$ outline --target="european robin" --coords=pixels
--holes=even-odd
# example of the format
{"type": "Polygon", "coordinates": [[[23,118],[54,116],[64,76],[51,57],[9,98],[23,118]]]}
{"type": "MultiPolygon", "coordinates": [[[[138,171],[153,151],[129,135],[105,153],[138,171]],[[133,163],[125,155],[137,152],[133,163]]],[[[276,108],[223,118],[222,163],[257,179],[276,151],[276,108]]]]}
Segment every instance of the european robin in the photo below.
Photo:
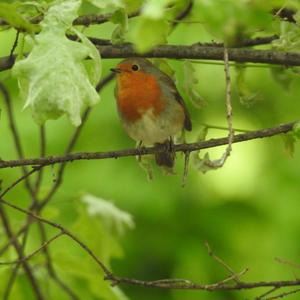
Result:
{"type": "MultiPolygon", "coordinates": [[[[184,129],[191,131],[192,125],[189,114],[184,102],[177,89],[172,79],[155,66],[149,60],[142,58],[128,58],[119,63],[116,68],[110,70],[115,72],[117,81],[115,93],[119,115],[124,129],[132,139],[145,145],[154,145],[168,142],[172,142],[172,137],[184,129]]],[[[175,155],[170,151],[166,152],[160,152],[155,155],[156,163],[160,166],[164,166],[169,168],[173,168],[175,155]]]]}

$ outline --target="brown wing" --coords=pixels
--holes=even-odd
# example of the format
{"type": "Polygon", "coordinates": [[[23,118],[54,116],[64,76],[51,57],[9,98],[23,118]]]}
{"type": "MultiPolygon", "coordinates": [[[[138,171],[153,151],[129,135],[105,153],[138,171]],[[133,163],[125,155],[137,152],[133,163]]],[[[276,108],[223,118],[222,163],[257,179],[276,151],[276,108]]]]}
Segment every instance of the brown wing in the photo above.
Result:
{"type": "Polygon", "coordinates": [[[162,72],[161,73],[161,77],[160,79],[166,83],[166,84],[172,88],[172,92],[174,95],[177,102],[183,107],[185,116],[184,124],[184,128],[189,131],[193,130],[192,129],[192,123],[190,117],[190,115],[183,99],[179,93],[173,81],[169,76],[162,72]]]}

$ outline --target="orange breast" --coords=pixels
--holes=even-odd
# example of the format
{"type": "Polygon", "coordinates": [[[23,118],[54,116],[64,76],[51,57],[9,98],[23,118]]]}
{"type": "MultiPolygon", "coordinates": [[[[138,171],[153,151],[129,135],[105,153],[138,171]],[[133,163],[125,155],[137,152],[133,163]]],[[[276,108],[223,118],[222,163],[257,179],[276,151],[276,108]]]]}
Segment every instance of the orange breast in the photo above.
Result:
{"type": "Polygon", "coordinates": [[[117,98],[118,108],[120,113],[126,120],[134,122],[142,116],[144,112],[150,109],[153,109],[153,113],[157,115],[161,112],[164,107],[164,103],[161,99],[161,89],[154,76],[145,73],[141,72],[134,72],[130,73],[126,72],[119,74],[117,80],[117,98]]]}

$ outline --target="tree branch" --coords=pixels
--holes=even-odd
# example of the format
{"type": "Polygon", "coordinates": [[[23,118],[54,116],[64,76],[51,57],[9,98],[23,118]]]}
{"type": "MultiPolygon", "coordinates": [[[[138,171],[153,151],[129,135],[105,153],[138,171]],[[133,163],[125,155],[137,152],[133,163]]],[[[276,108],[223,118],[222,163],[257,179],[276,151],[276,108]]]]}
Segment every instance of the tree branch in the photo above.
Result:
{"type": "MultiPolygon", "coordinates": [[[[38,283],[29,264],[25,261],[23,261],[22,264],[24,271],[26,274],[32,287],[36,297],[39,300],[43,300],[44,298],[38,283]]],[[[12,231],[10,223],[2,205],[0,205],[0,217],[2,220],[3,225],[6,233],[9,238],[12,238],[14,235],[12,231]]],[[[13,245],[17,253],[19,258],[22,259],[23,257],[23,251],[22,247],[17,240],[13,240],[13,245]]]]}
{"type": "MultiPolygon", "coordinates": [[[[152,57],[165,58],[188,59],[224,60],[223,48],[220,47],[204,46],[197,44],[187,46],[183,45],[164,45],[155,47],[153,50],[145,54],[137,53],[133,46],[125,44],[127,45],[111,45],[97,46],[103,58],[115,58],[138,57],[152,57]]],[[[228,54],[231,61],[276,64],[291,66],[295,66],[300,65],[300,53],[294,52],[283,52],[267,50],[258,50],[242,48],[228,48],[228,54]]]]}
{"type": "Polygon", "coordinates": [[[229,60],[227,47],[224,47],[224,69],[225,73],[226,91],[225,103],[226,105],[226,116],[228,127],[228,141],[227,146],[221,158],[214,160],[209,160],[209,159],[204,163],[206,164],[211,168],[215,169],[223,167],[223,166],[230,155],[230,154],[232,150],[232,145],[234,134],[233,124],[232,117],[232,111],[231,90],[231,80],[230,75],[229,60]]]}
{"type": "MultiPolygon", "coordinates": [[[[59,163],[71,162],[77,160],[89,160],[113,158],[152,154],[159,152],[166,151],[164,144],[159,146],[144,148],[138,148],[121,150],[104,152],[83,152],[73,153],[61,156],[50,156],[42,158],[34,158],[14,160],[4,161],[5,160],[0,161],[0,168],[11,168],[31,165],[32,166],[44,166],[59,163]]],[[[293,130],[293,127],[296,122],[290,122],[292,123],[283,124],[275,127],[234,135],[233,139],[233,143],[242,142],[255,139],[269,137],[288,132],[293,130]]],[[[228,144],[228,136],[223,138],[213,139],[197,143],[181,144],[174,145],[174,151],[179,152],[184,152],[188,151],[190,152],[202,149],[211,148],[228,144]]]]}
{"type": "MultiPolygon", "coordinates": [[[[73,23],[73,25],[78,25],[87,26],[97,24],[101,24],[105,23],[109,21],[113,14],[112,13],[109,13],[105,14],[93,14],[80,16],[75,19],[73,23]]],[[[31,24],[36,24],[40,23],[43,19],[43,15],[38,15],[30,20],[31,24]]],[[[135,17],[139,15],[139,10],[128,15],[129,19],[135,17]]],[[[8,25],[10,24],[5,21],[6,20],[0,19],[0,26],[3,26],[8,25]]]]}
{"type": "Polygon", "coordinates": [[[23,262],[28,260],[34,256],[39,252],[41,251],[54,241],[60,237],[64,235],[64,233],[63,232],[59,232],[59,233],[55,235],[51,238],[43,243],[40,247],[28,255],[13,261],[10,261],[0,262],[0,266],[3,265],[10,265],[23,263],[23,262]]]}
{"type": "MultiPolygon", "coordinates": [[[[163,45],[155,47],[152,51],[142,54],[137,52],[131,44],[123,44],[121,45],[96,45],[100,53],[102,58],[116,58],[137,57],[160,58],[185,59],[219,60],[223,62],[223,49],[219,46],[205,46],[197,44],[191,45],[163,45]]],[[[259,50],[243,48],[228,48],[228,54],[230,58],[230,61],[241,62],[263,63],[288,66],[300,66],[300,53],[296,52],[287,52],[268,50],[259,50]]],[[[14,58],[6,57],[2,57],[0,60],[0,72],[11,68],[14,62],[14,58]]]]}
{"type": "MultiPolygon", "coordinates": [[[[76,236],[61,225],[48,220],[36,215],[29,211],[8,202],[0,198],[0,204],[3,204],[22,213],[27,215],[41,222],[59,230],[59,234],[53,237],[48,243],[63,234],[69,237],[83,249],[98,265],[105,275],[105,280],[111,281],[112,285],[118,285],[123,284],[140,286],[148,288],[175,289],[216,291],[220,289],[224,291],[254,289],[264,287],[272,287],[277,288],[295,286],[300,286],[300,280],[265,281],[253,282],[242,282],[240,281],[232,283],[229,282],[241,276],[247,272],[247,268],[238,274],[234,274],[227,278],[216,283],[210,284],[203,284],[195,283],[189,280],[181,279],[165,279],[150,281],[139,280],[134,278],[118,277],[113,274],[93,252],[89,247],[76,237],[76,236]]],[[[41,248],[34,252],[37,253],[41,248]]],[[[32,258],[32,255],[28,256],[32,258]]],[[[25,261],[21,262],[25,264],[25,261]]]]}

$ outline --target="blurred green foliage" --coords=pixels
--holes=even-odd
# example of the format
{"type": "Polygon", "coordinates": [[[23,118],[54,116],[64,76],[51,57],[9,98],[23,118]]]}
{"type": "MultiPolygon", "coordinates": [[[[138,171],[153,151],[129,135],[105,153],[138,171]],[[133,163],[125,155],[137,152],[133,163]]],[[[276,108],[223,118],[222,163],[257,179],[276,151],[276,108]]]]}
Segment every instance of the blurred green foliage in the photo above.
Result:
{"type": "MultiPolygon", "coordinates": [[[[293,279],[299,272],[287,265],[277,263],[273,258],[277,257],[298,263],[300,256],[300,196],[299,176],[300,154],[299,147],[277,135],[277,137],[234,144],[232,154],[222,169],[201,174],[191,164],[186,186],[182,189],[183,156],[177,153],[176,176],[163,176],[160,170],[154,167],[154,180],[150,181],[133,157],[92,161],[77,161],[67,165],[62,186],[42,213],[44,217],[60,223],[73,232],[93,250],[117,275],[150,280],[165,278],[184,278],[203,283],[212,283],[222,280],[229,274],[208,255],[204,242],[208,241],[213,251],[238,272],[246,267],[250,268],[243,281],[263,281],[293,279]],[[100,214],[92,213],[81,199],[86,194],[111,201],[117,207],[133,216],[135,228],[125,228],[123,236],[100,214]],[[295,146],[293,158],[287,154],[295,146]]],[[[153,26],[157,21],[168,25],[170,14],[168,9],[161,14],[154,9],[142,11],[142,17],[130,19],[121,33],[122,39],[134,42],[139,50],[145,50],[163,41],[170,44],[187,45],[215,40],[236,44],[241,38],[284,33],[288,35],[290,31],[283,30],[282,26],[293,26],[293,40],[283,35],[279,38],[288,44],[273,44],[274,49],[298,51],[299,27],[288,25],[270,14],[271,8],[287,5],[294,9],[299,9],[298,1],[204,1],[196,0],[191,14],[172,31],[166,31],[164,26],[153,26]]],[[[231,68],[233,95],[234,127],[252,130],[269,127],[299,119],[300,105],[300,81],[298,69],[284,70],[276,66],[231,68]],[[245,106],[240,96],[246,97],[259,93],[259,100],[245,106]],[[279,83],[277,74],[285,74],[288,84],[279,83]]],[[[103,274],[94,261],[66,236],[49,246],[58,275],[83,299],[149,299],[177,300],[212,299],[217,300],[255,298],[261,291],[255,290],[230,292],[174,291],[125,286],[111,288],[108,282],[103,281],[103,274]]],[[[194,93],[207,101],[205,108],[199,109],[192,105],[186,85],[187,64],[183,61],[169,60],[169,64],[174,71],[177,85],[192,115],[193,131],[185,135],[188,142],[196,141],[203,130],[203,123],[226,127],[225,108],[225,78],[222,64],[215,65],[204,62],[190,66],[194,93]]],[[[135,143],[126,136],[118,119],[113,92],[114,86],[112,81],[101,92],[102,101],[96,105],[82,131],[74,151],[105,151],[133,147],[135,143]]],[[[9,70],[0,73],[0,79],[8,88],[12,98],[17,124],[27,157],[39,157],[39,130],[29,110],[23,110],[24,102],[20,97],[17,83],[9,70]]],[[[58,155],[62,154],[74,129],[66,117],[46,122],[47,155],[58,155]]],[[[50,278],[44,268],[45,260],[40,253],[30,260],[47,299],[70,299],[50,278]]],[[[0,139],[0,158],[6,160],[16,158],[4,103],[1,98],[0,139]]],[[[84,29],[84,35],[110,39],[116,27],[127,22],[122,14],[113,22],[92,26],[84,29]]],[[[21,269],[9,299],[32,300],[34,296],[25,275],[21,269]]],[[[17,32],[6,27],[0,33],[0,56],[8,56],[17,32]]],[[[18,185],[5,199],[26,208],[31,201],[23,185],[18,185]]],[[[45,168],[40,196],[46,195],[57,176],[57,166],[45,168]]],[[[1,169],[2,186],[6,187],[21,175],[20,169],[1,169]]],[[[30,253],[41,244],[35,224],[30,233],[25,253],[30,253]]],[[[21,227],[26,216],[7,209],[14,231],[21,227]]],[[[0,271],[0,296],[4,290],[12,268],[1,266],[0,271]]],[[[101,10],[86,1],[81,8],[81,13],[99,13],[101,10]]],[[[119,59],[102,61],[102,74],[106,75],[119,59]]],[[[143,1],[126,1],[126,13],[133,12],[143,1]]],[[[209,128],[207,138],[226,136],[227,132],[209,128]]],[[[218,158],[225,147],[208,150],[211,158],[218,158]]],[[[1,260],[12,260],[17,256],[11,248],[1,260]]],[[[4,245],[7,239],[0,225],[0,244],[4,245]]],[[[103,12],[113,12],[116,8],[107,6],[103,12]]],[[[49,236],[55,232],[54,228],[46,228],[49,236]]],[[[149,1],[155,6],[160,1],[149,1]]],[[[296,294],[288,299],[299,299],[296,294]]],[[[31,47],[25,44],[26,52],[31,47]]],[[[269,46],[259,46],[263,50],[269,46]]]]}

